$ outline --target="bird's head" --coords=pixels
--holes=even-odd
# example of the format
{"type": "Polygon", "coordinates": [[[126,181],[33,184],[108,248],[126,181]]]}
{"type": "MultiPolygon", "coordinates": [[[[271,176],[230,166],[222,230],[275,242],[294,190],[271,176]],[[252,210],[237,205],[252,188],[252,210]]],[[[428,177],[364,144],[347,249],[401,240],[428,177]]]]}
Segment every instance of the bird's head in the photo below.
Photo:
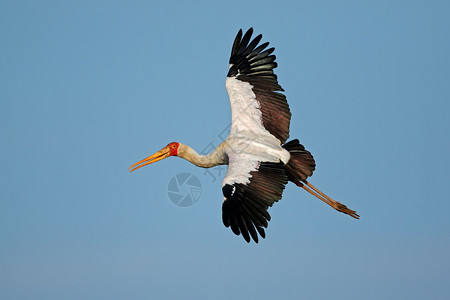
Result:
{"type": "Polygon", "coordinates": [[[172,142],[154,154],[130,166],[130,172],[134,171],[137,169],[150,164],[171,156],[178,156],[180,147],[180,143],[176,142],[172,142]]]}

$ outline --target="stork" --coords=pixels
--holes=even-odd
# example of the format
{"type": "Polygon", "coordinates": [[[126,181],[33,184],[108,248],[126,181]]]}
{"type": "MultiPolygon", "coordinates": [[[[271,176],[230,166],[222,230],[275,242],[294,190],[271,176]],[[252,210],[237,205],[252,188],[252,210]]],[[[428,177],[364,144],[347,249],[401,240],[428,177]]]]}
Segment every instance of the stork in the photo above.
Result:
{"type": "Polygon", "coordinates": [[[177,156],[187,160],[198,167],[209,168],[219,165],[229,165],[222,184],[223,199],[222,210],[223,225],[230,228],[235,235],[241,235],[248,243],[252,239],[258,244],[258,234],[265,239],[265,231],[271,218],[268,208],[281,199],[284,188],[289,181],[302,188],[335,209],[359,220],[359,215],[344,205],[330,198],[307,181],[315,169],[315,162],[313,157],[297,139],[288,142],[291,113],[282,88],[279,84],[273,70],[277,67],[276,58],[273,54],[274,48],[268,48],[269,42],[260,44],[262,37],[261,33],[252,40],[253,27],[244,34],[240,29],[233,43],[226,82],[226,88],[230,99],[232,120],[229,137],[208,155],[200,155],[190,147],[178,142],[172,142],[154,154],[134,164],[129,168],[131,173],[137,169],[171,156],[177,156]]]}

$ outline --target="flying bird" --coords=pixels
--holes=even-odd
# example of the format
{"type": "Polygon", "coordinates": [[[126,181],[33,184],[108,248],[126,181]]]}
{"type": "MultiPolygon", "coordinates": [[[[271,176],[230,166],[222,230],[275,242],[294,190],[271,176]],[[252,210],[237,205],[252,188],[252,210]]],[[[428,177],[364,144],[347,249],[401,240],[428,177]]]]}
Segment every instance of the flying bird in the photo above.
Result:
{"type": "Polygon", "coordinates": [[[185,159],[198,167],[209,168],[219,165],[229,165],[222,184],[223,199],[222,210],[223,224],[231,229],[234,234],[241,235],[248,243],[252,238],[257,244],[259,235],[265,239],[265,231],[271,218],[268,208],[281,199],[286,184],[290,181],[339,211],[359,220],[359,215],[344,205],[330,198],[307,181],[315,169],[315,159],[296,138],[288,142],[291,113],[286,98],[274,72],[277,65],[275,61],[274,48],[268,48],[269,42],[260,43],[262,37],[261,33],[252,39],[253,27],[244,34],[240,29],[233,43],[226,82],[226,87],[230,100],[232,121],[229,135],[226,140],[208,155],[200,155],[190,147],[178,142],[172,142],[154,154],[130,166],[130,172],[142,167],[171,156],[177,156],[185,159]]]}

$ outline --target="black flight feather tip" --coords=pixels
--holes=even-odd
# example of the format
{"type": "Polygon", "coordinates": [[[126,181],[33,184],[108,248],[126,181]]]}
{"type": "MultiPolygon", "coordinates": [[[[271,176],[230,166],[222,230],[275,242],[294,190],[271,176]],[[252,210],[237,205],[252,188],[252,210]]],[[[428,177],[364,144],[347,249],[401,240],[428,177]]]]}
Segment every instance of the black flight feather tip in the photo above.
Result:
{"type": "Polygon", "coordinates": [[[223,223],[226,227],[230,227],[234,234],[242,236],[248,243],[252,238],[257,244],[259,239],[257,233],[263,238],[265,238],[265,233],[264,228],[266,228],[271,217],[267,210],[276,202],[281,199],[282,193],[288,180],[288,177],[283,163],[261,162],[257,171],[252,171],[249,184],[234,183],[233,185],[227,184],[223,187],[223,194],[226,199],[223,203],[222,208],[222,217],[223,223]]]}

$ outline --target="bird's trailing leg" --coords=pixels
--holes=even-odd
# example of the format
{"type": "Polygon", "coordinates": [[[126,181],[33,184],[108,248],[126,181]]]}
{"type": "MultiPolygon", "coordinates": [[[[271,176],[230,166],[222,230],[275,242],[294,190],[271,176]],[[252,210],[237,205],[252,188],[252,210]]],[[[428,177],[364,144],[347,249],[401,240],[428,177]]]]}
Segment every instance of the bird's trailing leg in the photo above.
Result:
{"type": "Polygon", "coordinates": [[[350,209],[345,205],[332,199],[319,190],[311,184],[305,180],[306,181],[300,182],[301,181],[294,182],[297,186],[301,187],[313,195],[329,205],[338,211],[349,215],[354,218],[359,219],[359,215],[354,211],[350,209]]]}

